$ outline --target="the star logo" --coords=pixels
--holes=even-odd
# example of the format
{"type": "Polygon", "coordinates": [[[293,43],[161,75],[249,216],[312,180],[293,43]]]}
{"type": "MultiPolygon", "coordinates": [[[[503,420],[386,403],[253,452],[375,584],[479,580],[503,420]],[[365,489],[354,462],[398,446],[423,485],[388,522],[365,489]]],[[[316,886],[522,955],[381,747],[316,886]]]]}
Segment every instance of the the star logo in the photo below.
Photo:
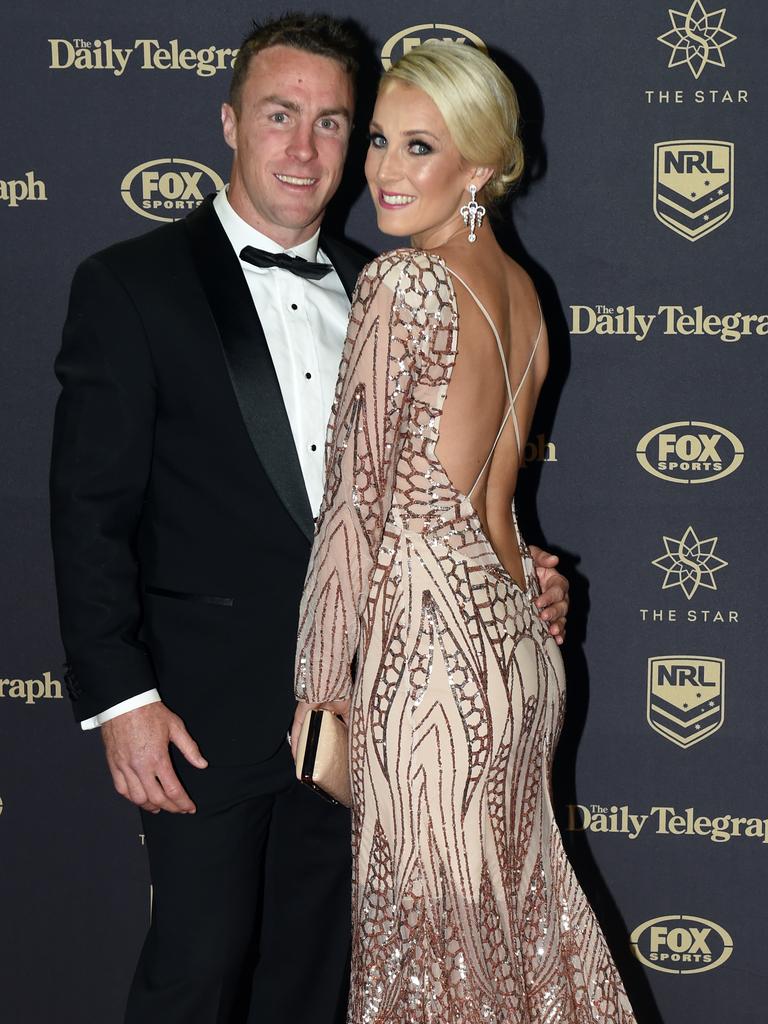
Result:
{"type": "Polygon", "coordinates": [[[667,67],[671,68],[686,64],[689,68],[695,79],[699,78],[704,68],[709,64],[725,67],[723,48],[734,41],[738,37],[722,28],[726,12],[725,8],[709,13],[704,8],[700,0],[694,0],[686,13],[669,8],[669,13],[673,28],[656,38],[672,50],[667,67]]]}
{"type": "Polygon", "coordinates": [[[700,587],[716,591],[717,587],[713,574],[725,567],[728,563],[715,555],[714,551],[718,538],[714,537],[700,540],[690,525],[680,539],[664,536],[665,554],[651,563],[665,572],[665,578],[661,588],[665,590],[680,586],[689,601],[700,587]]]}

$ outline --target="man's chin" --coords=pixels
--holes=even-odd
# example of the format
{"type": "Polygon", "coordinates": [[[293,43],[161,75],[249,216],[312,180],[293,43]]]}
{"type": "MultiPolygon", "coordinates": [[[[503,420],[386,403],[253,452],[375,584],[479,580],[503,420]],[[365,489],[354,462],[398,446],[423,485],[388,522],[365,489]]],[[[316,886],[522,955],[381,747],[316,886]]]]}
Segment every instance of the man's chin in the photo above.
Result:
{"type": "Polygon", "coordinates": [[[285,226],[295,228],[303,228],[318,220],[322,215],[322,208],[319,209],[313,206],[305,206],[299,207],[293,206],[281,211],[282,217],[285,226]]]}
{"type": "Polygon", "coordinates": [[[277,222],[283,229],[294,231],[302,231],[312,228],[316,230],[322,218],[325,206],[319,208],[314,204],[282,204],[275,212],[277,222]]]}

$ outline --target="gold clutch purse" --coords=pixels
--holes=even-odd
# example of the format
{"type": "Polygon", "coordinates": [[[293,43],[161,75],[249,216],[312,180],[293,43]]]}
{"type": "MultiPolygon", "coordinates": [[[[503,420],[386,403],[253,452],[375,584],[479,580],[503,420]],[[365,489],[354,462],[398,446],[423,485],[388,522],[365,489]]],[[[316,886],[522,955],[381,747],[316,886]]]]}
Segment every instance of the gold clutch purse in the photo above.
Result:
{"type": "Polygon", "coordinates": [[[348,728],[341,718],[327,710],[311,709],[304,719],[297,747],[296,774],[300,781],[328,800],[347,807],[351,806],[351,791],[349,769],[348,728]]]}

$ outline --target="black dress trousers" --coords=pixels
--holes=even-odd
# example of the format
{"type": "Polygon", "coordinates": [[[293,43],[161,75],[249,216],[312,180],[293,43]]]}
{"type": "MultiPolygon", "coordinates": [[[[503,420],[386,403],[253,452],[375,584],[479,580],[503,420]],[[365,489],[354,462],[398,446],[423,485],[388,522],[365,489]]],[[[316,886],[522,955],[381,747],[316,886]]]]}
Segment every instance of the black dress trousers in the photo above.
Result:
{"type": "Polygon", "coordinates": [[[193,769],[174,751],[174,765],[197,808],[196,815],[142,814],[153,887],[153,915],[129,996],[124,1024],[343,1024],[346,1015],[350,938],[351,847],[349,810],[329,804],[296,781],[289,746],[285,742],[271,759],[252,766],[211,766],[202,770],[193,769]]]}

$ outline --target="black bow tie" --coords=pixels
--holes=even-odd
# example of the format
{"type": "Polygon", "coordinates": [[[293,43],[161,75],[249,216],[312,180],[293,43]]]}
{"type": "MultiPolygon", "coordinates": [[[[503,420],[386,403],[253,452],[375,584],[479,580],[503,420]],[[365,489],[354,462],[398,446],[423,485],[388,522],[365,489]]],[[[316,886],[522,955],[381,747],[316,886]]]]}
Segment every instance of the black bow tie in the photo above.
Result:
{"type": "Polygon", "coordinates": [[[275,267],[286,270],[298,276],[312,280],[318,280],[326,276],[333,269],[331,265],[306,260],[300,257],[291,256],[285,253],[272,253],[250,246],[245,246],[240,253],[240,259],[254,266],[261,268],[275,267]]]}

